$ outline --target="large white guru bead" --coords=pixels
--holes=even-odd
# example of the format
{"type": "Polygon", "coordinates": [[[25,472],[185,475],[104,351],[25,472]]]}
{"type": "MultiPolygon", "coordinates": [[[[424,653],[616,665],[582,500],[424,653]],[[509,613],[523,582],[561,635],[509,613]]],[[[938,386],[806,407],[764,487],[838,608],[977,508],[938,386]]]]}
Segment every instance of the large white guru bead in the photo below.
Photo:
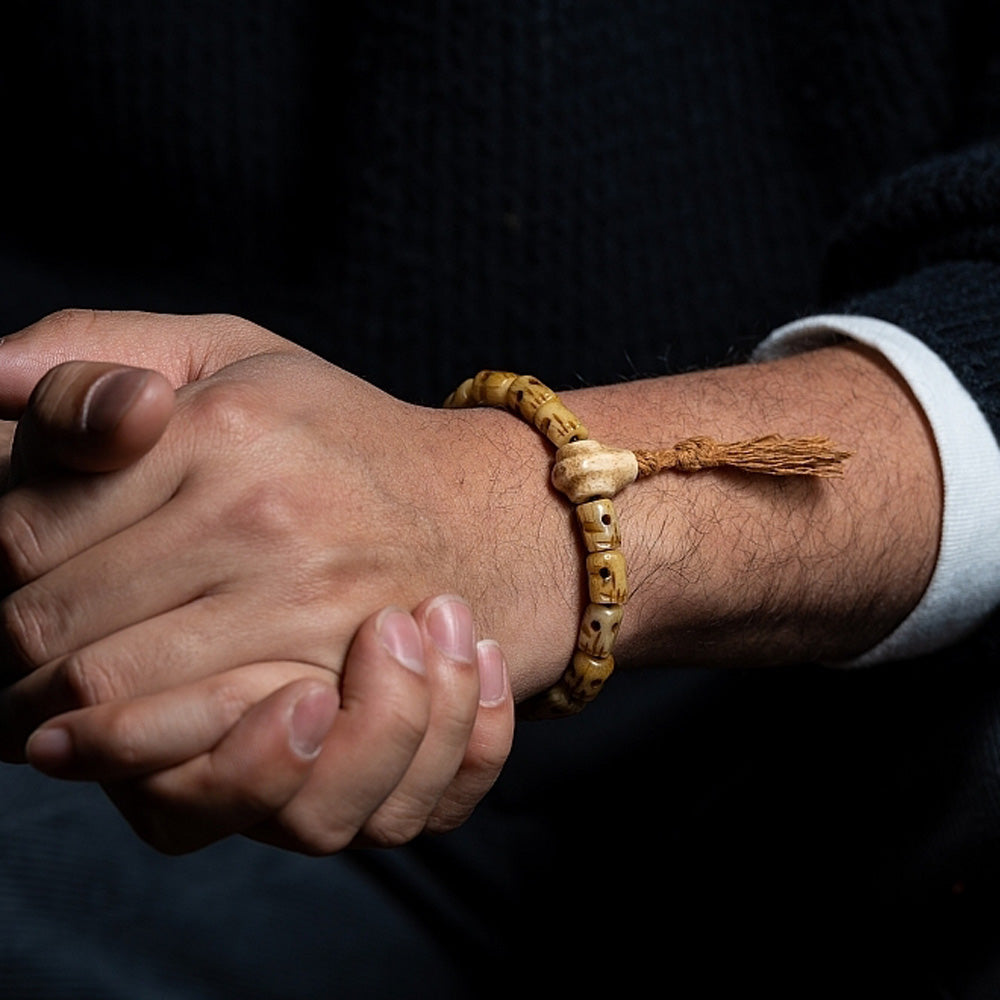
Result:
{"type": "Polygon", "coordinates": [[[558,449],[551,476],[553,486],[565,494],[572,503],[577,504],[601,497],[612,497],[638,477],[638,462],[632,451],[604,446],[594,440],[582,440],[568,443],[558,449]]]}

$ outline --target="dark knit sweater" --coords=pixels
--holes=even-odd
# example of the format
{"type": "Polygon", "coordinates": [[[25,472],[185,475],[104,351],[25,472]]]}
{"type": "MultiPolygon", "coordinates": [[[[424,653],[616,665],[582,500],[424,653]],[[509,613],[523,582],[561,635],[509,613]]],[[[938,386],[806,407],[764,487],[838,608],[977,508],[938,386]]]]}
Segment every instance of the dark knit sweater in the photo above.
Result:
{"type": "MultiPolygon", "coordinates": [[[[494,364],[534,372],[560,386],[714,364],[742,353],[774,325],[872,289],[882,297],[862,304],[933,341],[960,336],[960,374],[997,367],[990,327],[1000,173],[988,132],[998,113],[992,18],[956,2],[798,3],[683,2],[367,3],[334,13],[333,5],[248,0],[244,3],[114,5],[97,3],[15,4],[22,12],[0,38],[8,193],[0,234],[0,327],[9,329],[65,304],[237,312],[298,340],[398,394],[434,403],[469,371],[494,364]],[[885,296],[900,277],[935,263],[945,268],[885,296]]],[[[987,378],[974,385],[995,420],[987,378]]]]}
{"type": "MultiPolygon", "coordinates": [[[[346,7],[303,0],[125,3],[23,1],[6,5],[0,55],[6,195],[0,221],[0,333],[64,306],[237,312],[406,398],[432,404],[481,366],[530,371],[558,388],[739,361],[773,327],[810,313],[852,309],[895,322],[923,339],[947,361],[1000,431],[1000,34],[1000,7],[952,0],[700,0],[367,2],[346,7]]],[[[369,866],[413,914],[454,964],[501,963],[520,982],[520,961],[543,939],[563,972],[660,971],[665,982],[728,980],[712,949],[746,963],[743,981],[800,997],[845,996],[863,959],[878,961],[876,996],[997,996],[990,920],[1000,867],[1000,692],[987,661],[998,629],[993,624],[940,658],[852,675],[813,672],[624,678],[600,708],[560,728],[526,732],[478,828],[369,866]],[[620,887],[642,883],[661,921],[633,912],[620,887]],[[811,970],[798,991],[788,972],[790,953],[801,952],[811,970]],[[765,898],[784,908],[771,933],[756,923],[765,898]],[[573,919],[600,931],[597,953],[573,919]]],[[[153,950],[118,993],[91,966],[115,953],[113,937],[94,936],[92,949],[62,950],[63,901],[38,888],[75,841],[12,814],[3,841],[31,880],[2,873],[0,971],[27,996],[64,996],[96,980],[104,997],[162,996],[163,977],[177,976],[189,996],[309,996],[333,982],[318,956],[284,970],[289,993],[269,984],[275,967],[221,934],[214,949],[185,936],[186,956],[210,971],[197,989],[153,950]],[[45,948],[24,945],[24,926],[37,927],[45,948]]],[[[194,919],[177,885],[142,854],[143,878],[159,878],[167,936],[194,919]]],[[[322,911],[286,857],[280,865],[312,920],[322,911]]],[[[87,855],[61,873],[96,870],[111,879],[108,857],[87,855]]],[[[75,804],[67,823],[103,824],[75,804]]],[[[392,995],[455,996],[442,986],[392,995]]],[[[365,969],[375,982],[391,963],[365,969]]]]}

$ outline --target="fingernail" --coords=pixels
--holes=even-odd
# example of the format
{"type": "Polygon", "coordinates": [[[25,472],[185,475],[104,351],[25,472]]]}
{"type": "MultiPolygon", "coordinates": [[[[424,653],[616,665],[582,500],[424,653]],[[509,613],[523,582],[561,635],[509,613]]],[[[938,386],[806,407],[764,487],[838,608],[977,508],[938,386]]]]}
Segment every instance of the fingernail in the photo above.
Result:
{"type": "Polygon", "coordinates": [[[91,387],[84,400],[81,416],[81,423],[84,431],[106,433],[112,431],[119,423],[145,386],[150,375],[149,371],[134,369],[111,372],[99,378],[91,387]]]}
{"type": "Polygon", "coordinates": [[[72,737],[67,729],[56,726],[51,726],[36,730],[27,741],[25,751],[29,764],[42,770],[58,768],[68,762],[73,755],[72,737]]]}
{"type": "Polygon", "coordinates": [[[312,758],[318,755],[324,740],[332,725],[339,706],[339,700],[334,689],[327,685],[318,685],[299,699],[295,704],[291,715],[289,741],[293,750],[303,758],[312,758]]]}
{"type": "Polygon", "coordinates": [[[481,640],[477,645],[480,689],[480,704],[490,706],[498,704],[505,699],[507,690],[506,665],[500,646],[494,639],[481,640]]]}
{"type": "Polygon", "coordinates": [[[388,608],[382,612],[376,624],[376,632],[383,645],[394,658],[404,666],[418,673],[425,673],[423,652],[423,644],[418,627],[412,617],[405,612],[394,608],[388,608]]]}
{"type": "Polygon", "coordinates": [[[447,595],[438,599],[429,606],[427,613],[427,629],[433,641],[444,654],[450,658],[472,662],[474,655],[474,629],[471,608],[463,599],[447,595]]]}

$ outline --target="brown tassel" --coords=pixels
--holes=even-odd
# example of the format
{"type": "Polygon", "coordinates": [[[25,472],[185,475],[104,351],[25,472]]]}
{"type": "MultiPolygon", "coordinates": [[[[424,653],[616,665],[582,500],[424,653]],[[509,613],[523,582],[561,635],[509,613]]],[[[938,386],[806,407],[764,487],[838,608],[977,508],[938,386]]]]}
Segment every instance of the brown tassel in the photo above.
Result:
{"type": "Polygon", "coordinates": [[[648,476],[663,470],[692,471],[710,468],[729,467],[757,473],[785,476],[792,475],[806,475],[824,478],[835,478],[843,476],[843,464],[852,454],[838,448],[825,437],[787,438],[776,435],[767,435],[745,441],[721,443],[706,437],[694,437],[679,442],[670,449],[634,452],[639,466],[639,477],[648,476]]]}

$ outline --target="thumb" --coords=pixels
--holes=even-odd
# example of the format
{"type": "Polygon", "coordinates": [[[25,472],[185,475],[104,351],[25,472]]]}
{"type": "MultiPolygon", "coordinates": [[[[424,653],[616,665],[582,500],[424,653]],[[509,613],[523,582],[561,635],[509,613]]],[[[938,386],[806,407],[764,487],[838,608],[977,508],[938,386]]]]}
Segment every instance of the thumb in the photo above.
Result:
{"type": "Polygon", "coordinates": [[[148,452],[162,435],[173,411],[174,392],[167,380],[157,372],[99,362],[66,362],[46,373],[33,391],[15,433],[11,456],[11,479],[13,483],[55,468],[86,472],[104,472],[124,468],[148,452]]]}

